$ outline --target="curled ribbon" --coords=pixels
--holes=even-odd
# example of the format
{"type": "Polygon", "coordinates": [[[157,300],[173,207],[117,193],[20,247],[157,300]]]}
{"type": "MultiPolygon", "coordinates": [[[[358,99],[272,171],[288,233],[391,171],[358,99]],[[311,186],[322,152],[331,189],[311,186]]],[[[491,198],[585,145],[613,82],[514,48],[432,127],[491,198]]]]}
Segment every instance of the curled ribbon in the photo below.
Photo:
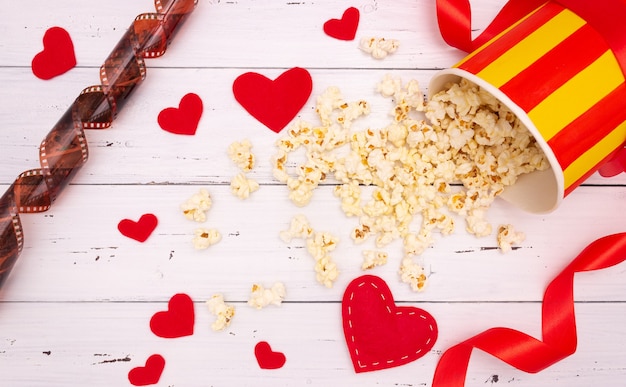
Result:
{"type": "Polygon", "coordinates": [[[626,260],[626,232],[604,237],[595,241],[588,246],[549,284],[544,294],[542,309],[542,341],[521,332],[508,328],[492,328],[448,349],[442,356],[435,371],[432,387],[459,387],[464,385],[472,348],[478,348],[525,372],[536,373],[574,353],[577,345],[577,340],[573,294],[574,273],[604,269],[618,264],[626,260]]]}
{"type": "Polygon", "coordinates": [[[101,84],[84,89],[41,143],[39,154],[41,167],[22,172],[0,199],[0,288],[4,283],[23,248],[24,238],[19,213],[34,213],[47,211],[56,198],[86,161],[88,157],[88,149],[84,129],[104,129],[110,127],[114,118],[132,93],[142,82],[146,76],[145,58],[154,58],[162,56],[178,28],[195,8],[198,0],[155,0],[156,13],[149,13],[138,15],[100,68],[101,84]]]}

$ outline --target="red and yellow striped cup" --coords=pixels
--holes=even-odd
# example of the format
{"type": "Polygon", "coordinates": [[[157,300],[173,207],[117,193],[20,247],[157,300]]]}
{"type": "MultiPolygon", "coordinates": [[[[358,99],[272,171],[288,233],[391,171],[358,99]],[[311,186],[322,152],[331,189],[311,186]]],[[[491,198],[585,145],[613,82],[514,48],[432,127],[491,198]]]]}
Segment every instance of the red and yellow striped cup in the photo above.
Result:
{"type": "Polygon", "coordinates": [[[625,72],[602,32],[597,23],[590,23],[573,11],[556,2],[547,2],[476,50],[450,69],[443,70],[432,79],[428,90],[432,95],[443,89],[446,84],[465,78],[485,89],[509,107],[532,133],[551,164],[550,170],[524,175],[512,186],[506,188],[501,197],[522,208],[535,213],[548,212],[556,209],[563,199],[614,155],[626,143],[626,93],[625,72]]]}

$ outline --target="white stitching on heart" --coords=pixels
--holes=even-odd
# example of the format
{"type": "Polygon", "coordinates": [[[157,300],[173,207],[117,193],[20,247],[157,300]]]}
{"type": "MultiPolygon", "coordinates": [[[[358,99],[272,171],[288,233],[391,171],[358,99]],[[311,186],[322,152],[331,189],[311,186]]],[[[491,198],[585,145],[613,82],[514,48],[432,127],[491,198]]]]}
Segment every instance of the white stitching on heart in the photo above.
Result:
{"type": "MultiPolygon", "coordinates": [[[[357,358],[357,363],[359,368],[364,369],[370,367],[375,367],[381,364],[380,362],[374,362],[370,365],[366,364],[363,364],[359,358],[359,351],[357,347],[353,349],[355,355],[357,358]]],[[[363,281],[357,285],[358,289],[366,285],[369,285],[378,290],[378,286],[375,283],[363,281]]],[[[348,306],[348,325],[350,329],[353,329],[353,325],[351,317],[352,315],[352,310],[351,306],[348,306]]],[[[428,346],[431,342],[433,337],[428,337],[425,343],[428,346]]],[[[432,323],[428,327],[430,332],[434,332],[434,327],[432,323]]],[[[423,319],[423,320],[427,320],[427,316],[419,313],[419,317],[423,319]]],[[[392,359],[393,360],[387,360],[385,364],[392,364],[397,361],[392,359]]],[[[352,292],[349,297],[350,302],[354,299],[354,292],[352,292]]],[[[409,355],[405,355],[398,360],[405,360],[409,358],[409,355]]],[[[355,339],[354,335],[351,335],[350,338],[353,344],[355,343],[355,339]]],[[[418,355],[424,350],[420,348],[415,353],[415,355],[418,355]]],[[[412,311],[407,313],[412,316],[418,313],[414,311],[412,311]]],[[[387,311],[391,314],[392,312],[390,307],[386,306],[387,311]]],[[[386,301],[385,297],[382,293],[380,296],[383,301],[386,301]]],[[[395,315],[400,315],[404,313],[402,311],[398,311],[395,315]]]]}

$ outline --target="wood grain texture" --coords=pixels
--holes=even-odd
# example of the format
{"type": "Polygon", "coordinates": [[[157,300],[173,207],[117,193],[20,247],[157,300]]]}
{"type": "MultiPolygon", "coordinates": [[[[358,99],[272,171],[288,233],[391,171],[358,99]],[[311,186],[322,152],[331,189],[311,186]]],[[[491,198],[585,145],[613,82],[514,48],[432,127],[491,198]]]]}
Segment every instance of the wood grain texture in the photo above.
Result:
{"type": "MultiPolygon", "coordinates": [[[[536,215],[523,212],[498,199],[488,215],[493,224],[510,223],[527,234],[527,240],[509,254],[499,253],[494,236],[478,239],[466,234],[462,226],[450,237],[437,236],[437,243],[423,255],[430,278],[429,289],[416,294],[398,280],[401,245],[389,245],[390,263],[371,272],[385,278],[398,302],[427,309],[438,321],[441,337],[431,353],[406,367],[355,375],[341,334],[341,297],[346,285],[361,273],[361,250],[373,244],[354,246],[349,235],[357,220],[343,216],[331,182],[317,190],[310,205],[301,209],[287,201],[287,188],[273,179],[270,161],[278,136],[253,119],[235,102],[231,89],[236,76],[252,70],[273,78],[294,65],[309,69],[313,79],[313,94],[297,118],[315,122],[314,97],[330,86],[339,86],[348,100],[367,99],[372,105],[372,114],[355,125],[359,128],[386,126],[391,102],[375,94],[375,85],[386,73],[418,80],[425,90],[435,71],[453,64],[464,55],[444,44],[436,29],[434,1],[420,0],[304,1],[202,0],[163,58],[147,61],[149,75],[109,130],[87,131],[90,159],[47,213],[22,215],[26,240],[24,250],[0,296],[0,386],[128,386],[127,373],[156,352],[166,357],[166,368],[158,386],[429,386],[439,356],[448,347],[496,324],[511,327],[536,336],[540,334],[540,304],[545,286],[586,244],[604,235],[625,231],[626,173],[607,180],[595,174],[552,214],[536,215]],[[306,214],[314,228],[336,234],[341,241],[334,255],[342,274],[332,290],[315,282],[314,263],[301,242],[283,243],[278,236],[295,214],[306,214]],[[323,21],[339,16],[350,5],[362,11],[357,36],[378,36],[400,40],[400,51],[380,62],[358,50],[356,41],[340,42],[322,34],[323,21]],[[187,293],[195,300],[196,334],[177,340],[160,339],[151,333],[147,324],[154,313],[164,309],[169,298],[178,291],[187,293]],[[205,251],[194,251],[191,240],[196,225],[183,217],[178,205],[201,188],[208,188],[214,200],[206,225],[221,230],[223,241],[205,251]],[[196,137],[176,136],[159,129],[156,118],[160,110],[174,105],[189,91],[202,97],[205,109],[196,137]],[[250,175],[261,183],[261,189],[245,202],[232,196],[228,183],[237,170],[225,153],[229,143],[249,138],[259,164],[250,175]],[[286,284],[288,296],[284,305],[257,311],[246,305],[252,283],[270,285],[278,280],[286,284]],[[117,222],[149,212],[158,215],[160,225],[144,245],[119,235],[117,222]],[[218,292],[237,307],[237,315],[226,332],[211,332],[212,319],[203,302],[218,292]],[[265,339],[287,356],[287,364],[278,371],[260,370],[253,357],[254,344],[265,339]]],[[[38,144],[82,89],[98,82],[98,67],[137,14],[152,11],[150,0],[94,2],[31,0],[5,3],[0,18],[0,186],[3,191],[21,171],[38,166],[38,144]],[[77,50],[78,68],[45,83],[32,75],[29,62],[40,49],[44,31],[55,24],[69,30],[77,50]]],[[[474,353],[466,385],[557,386],[622,386],[626,377],[626,268],[623,264],[607,270],[577,275],[574,283],[580,347],[576,354],[536,375],[524,374],[482,353],[474,353]]],[[[476,33],[486,26],[505,0],[473,0],[476,33]]]]}

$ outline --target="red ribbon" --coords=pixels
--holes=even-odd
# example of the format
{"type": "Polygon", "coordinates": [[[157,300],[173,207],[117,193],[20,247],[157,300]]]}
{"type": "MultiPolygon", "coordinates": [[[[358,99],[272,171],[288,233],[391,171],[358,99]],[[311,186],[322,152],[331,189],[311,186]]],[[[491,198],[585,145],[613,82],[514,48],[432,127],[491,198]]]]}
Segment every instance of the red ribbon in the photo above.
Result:
{"type": "Polygon", "coordinates": [[[442,356],[436,368],[432,387],[460,387],[464,385],[468,365],[473,348],[478,348],[525,372],[536,373],[574,353],[577,345],[577,340],[573,294],[574,273],[604,269],[618,264],[626,260],[626,232],[604,237],[595,241],[582,251],[548,286],[544,295],[542,307],[542,341],[526,334],[509,328],[492,328],[448,349],[442,356]]]}

